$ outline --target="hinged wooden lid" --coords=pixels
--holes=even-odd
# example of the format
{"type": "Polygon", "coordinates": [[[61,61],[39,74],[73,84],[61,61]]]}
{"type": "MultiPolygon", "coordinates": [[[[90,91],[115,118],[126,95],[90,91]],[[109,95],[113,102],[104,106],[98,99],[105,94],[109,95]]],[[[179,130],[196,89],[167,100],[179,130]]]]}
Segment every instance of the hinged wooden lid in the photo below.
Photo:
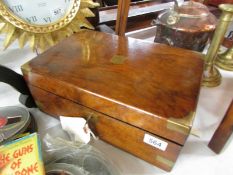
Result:
{"type": "Polygon", "coordinates": [[[202,55],[196,52],[192,52],[184,49],[174,48],[164,45],[151,43],[131,38],[126,38],[108,34],[92,31],[83,31],[72,36],[62,42],[34,59],[22,67],[25,78],[29,84],[40,88],[112,117],[148,131],[183,145],[191,129],[197,103],[202,75],[203,67],[202,55]]]}

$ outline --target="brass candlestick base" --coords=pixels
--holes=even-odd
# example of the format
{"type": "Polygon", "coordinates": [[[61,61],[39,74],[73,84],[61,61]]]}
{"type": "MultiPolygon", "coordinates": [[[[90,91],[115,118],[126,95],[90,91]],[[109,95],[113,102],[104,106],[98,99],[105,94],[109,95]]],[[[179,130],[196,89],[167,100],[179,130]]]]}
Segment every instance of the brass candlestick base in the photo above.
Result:
{"type": "Polygon", "coordinates": [[[206,68],[204,72],[202,84],[202,86],[209,87],[215,87],[221,84],[221,75],[219,71],[216,67],[212,66],[207,68],[206,68]]]}
{"type": "Polygon", "coordinates": [[[205,56],[205,66],[202,85],[205,86],[209,87],[213,87],[218,86],[221,82],[221,77],[220,73],[216,68],[214,65],[215,63],[217,53],[222,42],[224,38],[224,36],[231,21],[233,21],[233,4],[221,4],[219,7],[222,11],[221,17],[220,17],[218,25],[216,29],[211,43],[207,53],[205,56]]]}
{"type": "Polygon", "coordinates": [[[227,50],[227,51],[223,53],[218,55],[216,61],[215,60],[215,65],[220,68],[228,71],[233,71],[233,47],[227,50]]]}

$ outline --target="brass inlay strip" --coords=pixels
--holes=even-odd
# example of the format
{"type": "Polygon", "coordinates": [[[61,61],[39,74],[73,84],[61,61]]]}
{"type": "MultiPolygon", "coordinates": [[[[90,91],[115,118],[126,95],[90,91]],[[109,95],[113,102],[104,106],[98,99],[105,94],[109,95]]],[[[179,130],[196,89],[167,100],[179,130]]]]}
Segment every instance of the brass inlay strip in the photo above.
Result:
{"type": "Polygon", "coordinates": [[[90,122],[96,124],[98,121],[98,115],[97,115],[93,113],[88,113],[87,118],[86,119],[88,123],[90,122]]]}
{"type": "Polygon", "coordinates": [[[25,64],[21,66],[21,68],[24,74],[25,73],[31,72],[32,68],[30,66],[28,61],[26,64],[25,62],[25,64]]]}
{"type": "Polygon", "coordinates": [[[36,105],[39,109],[43,109],[44,105],[40,102],[36,100],[35,101],[36,105]]]}
{"type": "Polygon", "coordinates": [[[173,161],[169,160],[168,159],[158,155],[156,156],[156,160],[166,165],[167,165],[167,166],[172,168],[173,167],[175,163],[173,161]]]}
{"type": "Polygon", "coordinates": [[[114,55],[111,60],[111,63],[116,64],[123,64],[124,62],[127,58],[127,57],[120,55],[114,55]]]}
{"type": "Polygon", "coordinates": [[[168,120],[167,127],[167,128],[173,131],[175,131],[181,133],[185,135],[188,135],[189,131],[189,128],[187,127],[185,127],[181,125],[174,123],[173,123],[169,121],[168,120]]]}
{"type": "Polygon", "coordinates": [[[175,118],[172,118],[172,117],[168,119],[167,124],[167,128],[174,131],[187,135],[189,134],[192,124],[195,114],[195,112],[190,112],[187,116],[179,119],[175,118]]]}

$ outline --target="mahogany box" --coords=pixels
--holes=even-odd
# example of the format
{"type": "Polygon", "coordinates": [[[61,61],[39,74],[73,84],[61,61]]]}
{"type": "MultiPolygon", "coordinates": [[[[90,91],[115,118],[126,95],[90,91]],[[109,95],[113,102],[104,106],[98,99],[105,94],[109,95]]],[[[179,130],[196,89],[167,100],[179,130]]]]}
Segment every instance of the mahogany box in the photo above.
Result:
{"type": "Polygon", "coordinates": [[[195,114],[199,93],[203,70],[203,65],[202,54],[195,52],[179,48],[174,48],[161,44],[152,43],[141,40],[113,35],[94,31],[84,30],[66,39],[54,47],[39,55],[35,58],[22,66],[22,71],[32,94],[38,107],[43,111],[53,116],[68,116],[89,118],[88,122],[91,128],[98,137],[103,140],[138,157],[167,171],[171,170],[175,163],[181,149],[190,133],[195,114]]]}

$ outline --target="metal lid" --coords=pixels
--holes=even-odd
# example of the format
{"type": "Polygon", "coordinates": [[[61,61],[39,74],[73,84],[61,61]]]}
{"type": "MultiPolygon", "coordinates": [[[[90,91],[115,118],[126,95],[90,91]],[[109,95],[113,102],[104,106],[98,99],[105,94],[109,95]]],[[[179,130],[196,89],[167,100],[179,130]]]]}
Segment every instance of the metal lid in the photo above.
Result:
{"type": "Polygon", "coordinates": [[[158,16],[157,21],[158,24],[162,24],[174,29],[183,31],[192,32],[198,32],[209,31],[214,30],[216,25],[217,21],[216,17],[210,12],[206,6],[200,3],[191,1],[189,1],[182,4],[184,5],[178,6],[176,2],[175,4],[176,4],[173,9],[170,9],[162,13],[158,16]]]}
{"type": "Polygon", "coordinates": [[[203,4],[191,1],[187,2],[186,2],[180,7],[178,7],[178,12],[180,16],[190,18],[200,18],[207,17],[210,13],[207,7],[204,5],[203,4]]]}

